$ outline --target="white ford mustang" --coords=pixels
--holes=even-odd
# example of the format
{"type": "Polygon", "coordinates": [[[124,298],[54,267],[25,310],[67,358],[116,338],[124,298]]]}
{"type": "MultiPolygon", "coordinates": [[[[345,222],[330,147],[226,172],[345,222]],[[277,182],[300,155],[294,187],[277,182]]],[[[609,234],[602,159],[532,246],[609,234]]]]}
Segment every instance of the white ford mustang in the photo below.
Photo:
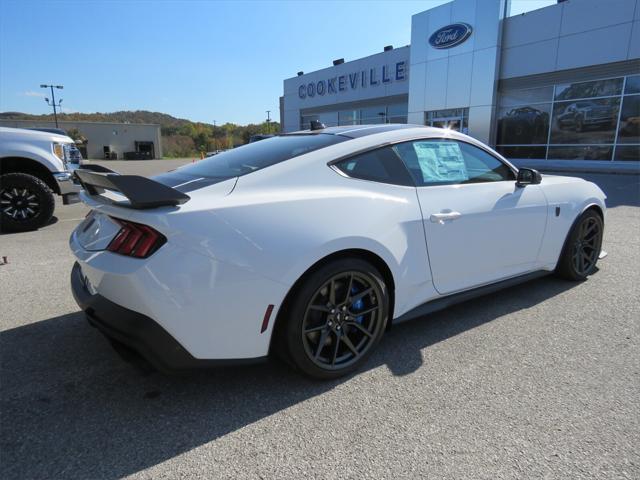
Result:
{"type": "Polygon", "coordinates": [[[282,135],[247,145],[150,179],[97,169],[76,171],[84,189],[82,200],[93,210],[71,235],[70,246],[77,259],[71,275],[73,294],[90,321],[117,345],[135,350],[161,370],[176,370],[222,363],[255,361],[275,352],[308,376],[330,379],[351,372],[363,363],[390,325],[551,272],[573,280],[582,280],[594,272],[601,252],[606,197],[595,184],[576,178],[540,175],[536,170],[518,169],[488,147],[467,136],[450,131],[404,124],[325,128],[282,135]]]}

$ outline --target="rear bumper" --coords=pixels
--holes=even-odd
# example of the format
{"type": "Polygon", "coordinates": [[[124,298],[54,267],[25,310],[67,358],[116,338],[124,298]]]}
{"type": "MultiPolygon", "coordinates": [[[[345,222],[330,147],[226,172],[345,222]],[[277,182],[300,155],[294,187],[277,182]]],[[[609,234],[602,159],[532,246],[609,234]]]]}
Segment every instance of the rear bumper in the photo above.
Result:
{"type": "Polygon", "coordinates": [[[194,357],[174,338],[160,325],[151,318],[123,307],[98,294],[90,293],[83,277],[80,265],[76,261],[71,272],[71,287],[74,298],[79,306],[85,313],[90,324],[100,330],[105,336],[122,344],[137,352],[157,369],[166,373],[172,373],[191,369],[227,365],[249,364],[263,362],[267,357],[243,359],[214,359],[198,359],[194,357]]]}

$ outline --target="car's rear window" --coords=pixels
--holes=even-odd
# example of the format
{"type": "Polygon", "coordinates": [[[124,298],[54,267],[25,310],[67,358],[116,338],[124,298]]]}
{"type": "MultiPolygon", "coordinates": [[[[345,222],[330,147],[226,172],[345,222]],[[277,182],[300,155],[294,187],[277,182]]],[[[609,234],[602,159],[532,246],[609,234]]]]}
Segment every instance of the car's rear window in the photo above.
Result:
{"type": "Polygon", "coordinates": [[[245,145],[213,156],[190,165],[180,168],[175,172],[200,177],[229,178],[243,175],[293,158],[350,139],[347,137],[329,134],[292,135],[278,136],[245,145]]]}

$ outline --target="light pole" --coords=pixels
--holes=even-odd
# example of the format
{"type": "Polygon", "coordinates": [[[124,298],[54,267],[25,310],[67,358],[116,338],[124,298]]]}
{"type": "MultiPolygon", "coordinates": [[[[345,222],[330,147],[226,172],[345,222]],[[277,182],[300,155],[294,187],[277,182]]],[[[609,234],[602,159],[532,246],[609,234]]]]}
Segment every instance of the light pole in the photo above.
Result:
{"type": "Polygon", "coordinates": [[[270,134],[270,110],[268,110],[266,111],[267,115],[267,121],[266,119],[267,127],[267,134],[270,134]]]}
{"type": "Polygon", "coordinates": [[[49,98],[44,98],[48,105],[53,106],[54,116],[56,128],[58,128],[58,123],[56,107],[60,107],[62,102],[61,98],[56,105],[54,90],[54,88],[59,89],[65,88],[61,85],[51,85],[41,84],[40,87],[43,88],[51,88],[51,98],[52,96],[51,104],[49,98]]]}

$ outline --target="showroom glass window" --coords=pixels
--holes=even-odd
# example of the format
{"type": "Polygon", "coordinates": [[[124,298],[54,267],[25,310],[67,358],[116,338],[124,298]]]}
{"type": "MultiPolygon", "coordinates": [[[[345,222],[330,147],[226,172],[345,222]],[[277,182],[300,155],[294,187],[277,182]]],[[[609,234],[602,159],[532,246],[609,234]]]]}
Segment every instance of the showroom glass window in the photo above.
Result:
{"type": "Polygon", "coordinates": [[[627,77],[622,102],[622,106],[617,136],[617,143],[614,156],[614,160],[640,160],[640,75],[627,77]]]}
{"type": "Polygon", "coordinates": [[[501,96],[501,107],[498,112],[497,125],[497,145],[511,145],[501,149],[506,156],[514,158],[546,158],[546,145],[548,141],[549,127],[552,107],[553,85],[544,87],[506,92],[501,96]]]}
{"type": "Polygon", "coordinates": [[[405,124],[407,123],[408,109],[408,104],[409,103],[405,102],[390,104],[387,107],[387,123],[400,123],[405,124]]]}
{"type": "Polygon", "coordinates": [[[350,110],[344,110],[338,112],[338,124],[342,126],[343,125],[358,125],[360,122],[360,111],[356,109],[350,110]]]}
{"type": "Polygon", "coordinates": [[[456,109],[451,109],[431,111],[425,112],[425,125],[440,128],[444,128],[460,132],[466,134],[468,133],[468,126],[469,108],[458,108],[456,109]]]}
{"type": "Polygon", "coordinates": [[[309,129],[311,120],[317,120],[327,126],[335,126],[371,124],[398,123],[407,124],[408,106],[408,101],[384,104],[360,106],[356,108],[331,111],[325,111],[314,113],[307,111],[300,116],[300,129],[309,129]]]}
{"type": "Polygon", "coordinates": [[[511,169],[501,161],[482,149],[468,143],[447,139],[425,139],[393,145],[393,149],[404,162],[417,186],[428,186],[509,181],[515,180],[515,175],[511,169]]]}
{"type": "Polygon", "coordinates": [[[612,160],[638,160],[638,134],[633,132],[638,116],[639,75],[581,82],[566,83],[537,88],[501,92],[498,120],[497,149],[508,158],[612,160]]]}

